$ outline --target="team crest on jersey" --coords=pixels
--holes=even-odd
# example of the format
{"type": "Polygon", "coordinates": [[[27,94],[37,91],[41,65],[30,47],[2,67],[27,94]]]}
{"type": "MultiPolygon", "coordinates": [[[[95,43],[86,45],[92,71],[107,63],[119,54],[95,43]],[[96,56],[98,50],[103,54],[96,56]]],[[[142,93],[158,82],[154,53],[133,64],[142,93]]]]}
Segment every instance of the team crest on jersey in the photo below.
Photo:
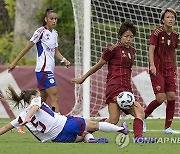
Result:
{"type": "Polygon", "coordinates": [[[161,90],[161,86],[156,86],[157,91],[160,91],[161,90]]]}
{"type": "Polygon", "coordinates": [[[50,35],[48,34],[45,35],[46,39],[50,39],[50,35]]]}
{"type": "Polygon", "coordinates": [[[122,55],[123,53],[122,57],[127,57],[124,51],[122,49],[122,55]]]}
{"type": "Polygon", "coordinates": [[[165,43],[164,38],[165,37],[162,37],[161,42],[161,43],[165,43]]]}

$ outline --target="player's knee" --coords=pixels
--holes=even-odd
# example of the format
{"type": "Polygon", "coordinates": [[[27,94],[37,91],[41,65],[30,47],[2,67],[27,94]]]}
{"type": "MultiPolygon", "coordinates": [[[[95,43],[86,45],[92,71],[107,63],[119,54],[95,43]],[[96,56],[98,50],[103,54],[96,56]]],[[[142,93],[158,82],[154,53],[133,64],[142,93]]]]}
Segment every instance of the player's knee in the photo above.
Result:
{"type": "Polygon", "coordinates": [[[161,104],[167,99],[166,96],[167,95],[160,95],[156,97],[156,100],[161,104]]]}
{"type": "Polygon", "coordinates": [[[135,116],[135,118],[140,118],[138,119],[144,120],[145,118],[145,113],[142,107],[141,107],[137,109],[135,116]]]}
{"type": "Polygon", "coordinates": [[[175,95],[171,94],[173,95],[168,95],[167,98],[168,102],[169,101],[175,100],[175,95]]]}

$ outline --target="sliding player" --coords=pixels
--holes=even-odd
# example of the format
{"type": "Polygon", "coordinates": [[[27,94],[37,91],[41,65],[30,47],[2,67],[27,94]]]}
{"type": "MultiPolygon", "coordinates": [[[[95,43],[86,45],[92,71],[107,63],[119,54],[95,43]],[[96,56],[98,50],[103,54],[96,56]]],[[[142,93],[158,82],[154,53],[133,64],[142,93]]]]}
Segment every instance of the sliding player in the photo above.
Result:
{"type": "Polygon", "coordinates": [[[14,102],[16,107],[19,107],[20,103],[22,106],[22,100],[25,107],[27,105],[29,106],[25,110],[21,112],[19,116],[8,124],[1,128],[0,129],[0,135],[4,134],[15,127],[17,127],[25,125],[28,129],[39,141],[44,142],[50,141],[55,142],[78,142],[83,141],[90,143],[107,143],[109,139],[103,138],[94,138],[92,134],[86,132],[89,131],[98,131],[96,130],[107,132],[121,132],[128,135],[129,131],[127,126],[124,122],[123,127],[116,126],[107,122],[98,122],[87,120],[83,118],[79,117],[74,117],[61,115],[55,112],[44,102],[40,96],[40,92],[37,90],[30,90],[32,89],[22,91],[20,95],[17,94],[13,88],[9,85],[7,93],[10,99],[14,102]]]}

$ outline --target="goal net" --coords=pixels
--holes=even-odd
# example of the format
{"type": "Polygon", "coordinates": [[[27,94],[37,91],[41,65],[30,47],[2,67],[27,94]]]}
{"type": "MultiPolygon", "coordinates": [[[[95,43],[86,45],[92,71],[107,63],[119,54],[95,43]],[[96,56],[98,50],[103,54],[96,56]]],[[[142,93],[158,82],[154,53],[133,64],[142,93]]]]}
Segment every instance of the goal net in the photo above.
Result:
{"type": "MultiPolygon", "coordinates": [[[[180,2],[177,0],[133,0],[91,0],[91,10],[90,17],[85,15],[83,14],[86,5],[84,5],[85,0],[72,0],[73,8],[74,12],[75,28],[75,76],[78,77],[87,72],[89,68],[84,68],[84,63],[89,63],[86,59],[86,48],[84,48],[84,37],[86,37],[86,32],[84,32],[84,27],[89,25],[84,25],[84,19],[90,18],[90,51],[90,67],[97,63],[100,58],[102,53],[106,47],[110,44],[116,43],[118,40],[117,33],[120,27],[121,23],[127,20],[131,20],[135,24],[137,28],[137,34],[134,39],[134,43],[133,45],[137,51],[132,73],[132,79],[133,91],[138,101],[145,108],[155,97],[152,89],[150,80],[148,72],[148,41],[152,30],[160,24],[160,13],[162,9],[170,7],[176,10],[178,15],[176,25],[175,23],[174,29],[178,32],[180,32],[179,26],[180,16],[180,2]]],[[[107,70],[106,64],[105,66],[88,78],[91,80],[89,85],[90,91],[90,99],[86,98],[83,98],[83,93],[89,93],[84,89],[83,85],[75,85],[75,94],[76,102],[71,114],[76,115],[85,115],[86,113],[83,114],[83,103],[90,103],[89,113],[90,111],[90,117],[108,117],[108,112],[107,107],[105,104],[105,86],[107,70]],[[88,100],[89,102],[85,101],[88,100]]],[[[175,117],[179,117],[180,115],[179,103],[180,99],[179,74],[177,76],[177,83],[176,104],[175,117]]],[[[157,118],[163,118],[165,115],[165,103],[153,112],[151,116],[157,118]]],[[[180,51],[178,48],[177,53],[177,61],[179,66],[180,60],[180,51]]]]}

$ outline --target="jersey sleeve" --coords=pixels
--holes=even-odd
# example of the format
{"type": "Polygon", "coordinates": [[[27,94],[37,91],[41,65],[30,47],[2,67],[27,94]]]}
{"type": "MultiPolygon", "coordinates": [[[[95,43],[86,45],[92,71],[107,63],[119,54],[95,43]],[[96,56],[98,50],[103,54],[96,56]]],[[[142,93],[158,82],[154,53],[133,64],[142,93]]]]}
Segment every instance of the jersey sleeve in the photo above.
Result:
{"type": "Polygon", "coordinates": [[[109,49],[111,48],[106,48],[102,55],[102,59],[106,60],[104,61],[109,61],[109,60],[113,58],[111,57],[113,57],[115,52],[112,52],[114,51],[109,49]]]}
{"type": "Polygon", "coordinates": [[[152,45],[156,46],[157,44],[158,38],[157,40],[158,37],[153,31],[150,37],[149,44],[152,45]]]}
{"type": "Polygon", "coordinates": [[[14,127],[18,128],[19,126],[18,118],[20,117],[17,117],[17,118],[10,122],[14,127]]]}
{"type": "Polygon", "coordinates": [[[34,32],[34,33],[30,40],[32,42],[36,44],[42,37],[44,28],[43,27],[38,29],[34,32]]]}
{"type": "Polygon", "coordinates": [[[175,46],[175,48],[178,48],[179,38],[179,33],[177,36],[177,40],[175,46]]]}
{"type": "Polygon", "coordinates": [[[30,105],[31,106],[36,105],[40,107],[41,107],[42,103],[41,105],[41,97],[36,97],[32,99],[30,105]]]}

